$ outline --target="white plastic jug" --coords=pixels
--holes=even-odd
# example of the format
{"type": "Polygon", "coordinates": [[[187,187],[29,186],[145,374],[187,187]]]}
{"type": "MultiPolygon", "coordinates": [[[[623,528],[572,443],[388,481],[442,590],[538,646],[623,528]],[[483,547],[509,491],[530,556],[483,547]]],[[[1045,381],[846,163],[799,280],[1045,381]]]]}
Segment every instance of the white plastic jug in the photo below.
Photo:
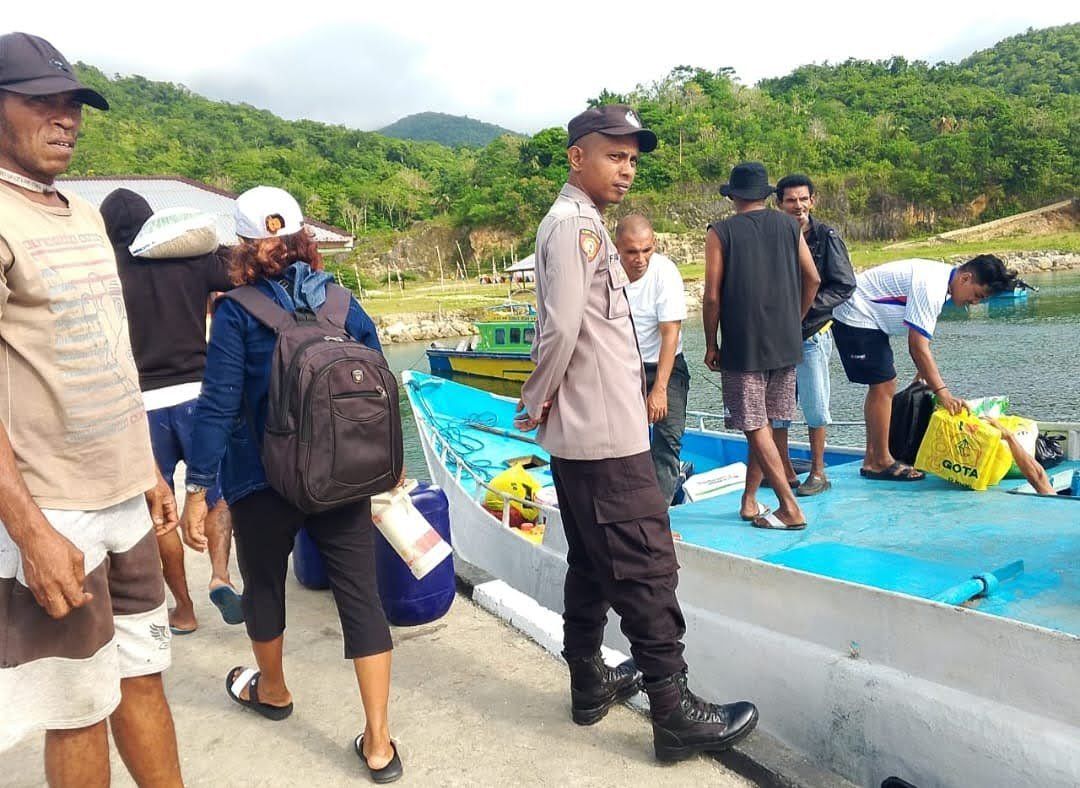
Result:
{"type": "Polygon", "coordinates": [[[406,564],[417,579],[421,579],[452,554],[452,549],[412,503],[409,492],[418,485],[414,480],[409,480],[405,485],[372,497],[371,502],[373,522],[390,545],[406,564]]]}

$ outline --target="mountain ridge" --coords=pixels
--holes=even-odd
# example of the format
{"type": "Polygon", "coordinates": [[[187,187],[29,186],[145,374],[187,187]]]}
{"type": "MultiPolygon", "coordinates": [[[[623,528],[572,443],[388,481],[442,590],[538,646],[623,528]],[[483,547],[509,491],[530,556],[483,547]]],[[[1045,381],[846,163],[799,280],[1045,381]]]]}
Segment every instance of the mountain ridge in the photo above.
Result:
{"type": "Polygon", "coordinates": [[[440,112],[426,111],[405,116],[390,124],[376,130],[377,133],[394,138],[434,142],[451,147],[483,147],[499,137],[506,135],[521,137],[526,136],[495,124],[474,119],[467,116],[453,115],[440,112]]]}

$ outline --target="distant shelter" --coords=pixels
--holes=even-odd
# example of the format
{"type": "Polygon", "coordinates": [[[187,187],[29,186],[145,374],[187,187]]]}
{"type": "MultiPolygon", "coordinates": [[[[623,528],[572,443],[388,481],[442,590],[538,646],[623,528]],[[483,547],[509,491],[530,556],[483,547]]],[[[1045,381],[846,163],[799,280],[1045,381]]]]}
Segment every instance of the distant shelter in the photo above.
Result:
{"type": "Polygon", "coordinates": [[[504,269],[504,274],[509,274],[514,283],[530,283],[535,282],[535,253],[530,255],[504,269]]]}
{"type": "MultiPolygon", "coordinates": [[[[98,207],[109,193],[119,188],[126,188],[143,196],[154,211],[180,207],[193,208],[216,216],[217,235],[223,245],[233,245],[237,243],[234,218],[235,194],[192,179],[178,176],[99,176],[58,178],[57,182],[61,191],[69,190],[98,207]]],[[[355,237],[343,229],[306,217],[304,223],[313,234],[320,249],[325,255],[352,251],[355,237]]]]}

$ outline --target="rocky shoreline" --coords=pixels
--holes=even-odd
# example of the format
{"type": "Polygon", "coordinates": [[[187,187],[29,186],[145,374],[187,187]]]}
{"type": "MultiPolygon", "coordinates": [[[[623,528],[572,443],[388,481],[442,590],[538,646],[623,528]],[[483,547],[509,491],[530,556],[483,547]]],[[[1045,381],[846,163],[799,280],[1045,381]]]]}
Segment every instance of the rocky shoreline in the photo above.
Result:
{"type": "Polygon", "coordinates": [[[432,313],[421,313],[409,315],[395,315],[379,316],[374,318],[380,340],[384,344],[391,344],[429,340],[464,337],[475,333],[471,320],[466,314],[440,315],[432,313]]]}
{"type": "MultiPolygon", "coordinates": [[[[1080,253],[1047,250],[1039,251],[1011,252],[998,254],[1008,267],[1014,269],[1020,274],[1025,274],[1055,272],[1080,269],[1080,253]]],[[[948,263],[958,264],[970,259],[973,255],[952,255],[947,258],[948,263]]]]}
{"type": "MultiPolygon", "coordinates": [[[[472,316],[466,312],[437,314],[431,313],[386,315],[375,318],[380,340],[385,344],[458,338],[473,335],[472,316]]],[[[1080,269],[1080,253],[1050,251],[1004,253],[1000,255],[1007,265],[1022,275],[1080,269]]],[[[692,313],[700,311],[705,282],[699,280],[687,282],[685,290],[688,310],[692,313]]],[[[948,262],[958,264],[970,258],[971,254],[949,256],[948,262]]],[[[443,344],[456,344],[451,341],[443,344]]]]}

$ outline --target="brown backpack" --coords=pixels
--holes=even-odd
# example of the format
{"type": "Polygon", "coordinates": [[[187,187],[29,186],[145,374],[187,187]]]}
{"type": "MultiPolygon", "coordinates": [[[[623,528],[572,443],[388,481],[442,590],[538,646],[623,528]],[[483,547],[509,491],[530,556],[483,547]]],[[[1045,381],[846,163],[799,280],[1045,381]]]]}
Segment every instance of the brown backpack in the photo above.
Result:
{"type": "Polygon", "coordinates": [[[301,511],[311,514],[326,511],[394,488],[403,468],[403,447],[397,383],[383,355],[350,337],[344,328],[352,296],[343,287],[327,285],[326,300],[317,313],[288,311],[252,285],[238,288],[225,294],[277,335],[271,366],[267,416],[260,455],[270,486],[301,511]]]}

